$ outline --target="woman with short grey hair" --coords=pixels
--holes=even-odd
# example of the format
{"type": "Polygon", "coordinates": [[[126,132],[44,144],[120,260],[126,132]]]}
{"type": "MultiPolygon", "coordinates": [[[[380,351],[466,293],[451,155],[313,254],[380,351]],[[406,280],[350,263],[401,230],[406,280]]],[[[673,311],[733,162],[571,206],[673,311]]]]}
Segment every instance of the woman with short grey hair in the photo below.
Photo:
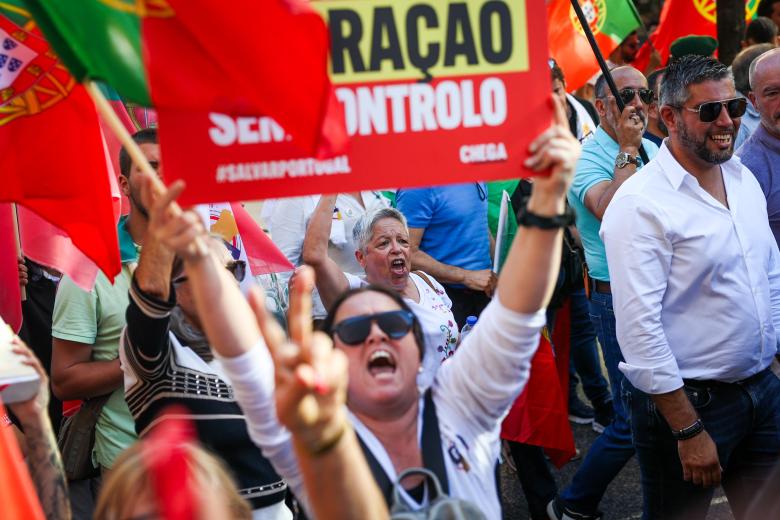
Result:
{"type": "Polygon", "coordinates": [[[357,247],[355,257],[365,271],[365,275],[360,277],[342,271],[327,253],[327,239],[329,235],[336,195],[322,197],[310,220],[303,246],[303,261],[315,269],[317,289],[326,309],[346,290],[371,284],[383,286],[397,291],[409,305],[420,322],[424,336],[424,347],[418,386],[425,389],[430,385],[439,366],[454,353],[459,337],[458,327],[451,311],[451,302],[444,289],[434,278],[421,271],[411,271],[409,232],[405,217],[396,208],[380,208],[366,213],[356,224],[353,231],[354,241],[357,247]]]}

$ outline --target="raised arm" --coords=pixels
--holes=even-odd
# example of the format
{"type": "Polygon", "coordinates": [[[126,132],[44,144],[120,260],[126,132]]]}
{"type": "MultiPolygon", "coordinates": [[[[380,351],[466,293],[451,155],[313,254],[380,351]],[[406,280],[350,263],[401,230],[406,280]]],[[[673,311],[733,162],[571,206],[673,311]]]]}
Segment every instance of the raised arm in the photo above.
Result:
{"type": "Polygon", "coordinates": [[[252,438],[313,515],[318,518],[370,519],[387,517],[384,501],[376,488],[355,436],[346,422],[344,407],[346,396],[346,361],[319,334],[311,344],[311,305],[312,273],[304,268],[294,287],[291,300],[290,329],[293,333],[293,342],[286,342],[282,332],[265,312],[262,294],[253,293],[254,312],[242,295],[235,280],[210,252],[189,246],[195,240],[203,240],[206,234],[200,219],[193,212],[175,216],[168,208],[184,187],[178,182],[149,206],[154,217],[167,222],[159,228],[159,239],[182,258],[202,324],[212,347],[220,356],[246,418],[252,438]],[[295,345],[303,345],[307,352],[304,356],[295,345]],[[272,363],[266,344],[273,350],[274,358],[272,363]],[[265,340],[261,337],[259,323],[263,328],[265,340]]]}
{"type": "Polygon", "coordinates": [[[335,262],[328,255],[328,243],[331,231],[333,213],[336,203],[337,195],[322,195],[311,217],[305,235],[302,256],[303,262],[314,269],[316,276],[316,285],[326,310],[338,296],[349,288],[349,284],[343,272],[335,262]]]}
{"type": "Polygon", "coordinates": [[[131,350],[132,358],[143,370],[152,371],[162,370],[165,368],[161,362],[161,356],[170,347],[168,330],[171,311],[175,305],[175,296],[171,290],[171,275],[174,259],[174,253],[160,242],[155,229],[159,224],[155,219],[151,213],[146,238],[139,259],[138,266],[133,275],[133,280],[129,293],[129,302],[126,314],[126,326],[123,346],[126,354],[131,350]],[[137,351],[143,355],[137,356],[137,351]]]}
{"type": "Polygon", "coordinates": [[[292,434],[293,444],[306,486],[311,507],[318,518],[363,519],[386,519],[388,514],[384,499],[375,483],[346,415],[347,359],[341,351],[334,349],[330,338],[322,332],[311,333],[311,292],[314,282],[312,270],[305,267],[300,273],[292,294],[289,317],[290,341],[286,341],[284,334],[273,318],[267,315],[260,292],[254,291],[250,300],[274,360],[275,369],[276,403],[279,418],[292,434]]]}
{"type": "MultiPolygon", "coordinates": [[[[598,220],[602,220],[607,208],[618,189],[627,179],[637,171],[637,165],[629,163],[620,168],[615,165],[612,180],[601,182],[595,185],[586,192],[584,200],[585,206],[598,220]]],[[[608,109],[618,117],[618,124],[615,130],[620,151],[628,153],[633,157],[637,157],[639,149],[642,144],[642,137],[644,126],[636,112],[636,107],[626,106],[621,114],[618,110],[615,99],[610,97],[608,109]]]]}
{"type": "MultiPolygon", "coordinates": [[[[473,427],[480,430],[492,430],[524,387],[530,373],[530,363],[538,345],[540,328],[545,324],[544,310],[553,292],[559,268],[562,243],[562,228],[548,229],[521,226],[515,238],[498,282],[497,295],[483,312],[474,330],[459,348],[457,355],[439,369],[436,381],[442,396],[454,395],[455,399],[443,398],[443,405],[455,409],[457,414],[471,418],[473,427]]],[[[526,165],[536,171],[550,170],[549,176],[535,178],[533,191],[527,206],[528,211],[541,217],[554,217],[565,211],[565,195],[571,181],[580,148],[578,141],[569,132],[564,109],[556,100],[556,122],[531,144],[526,165]]]]}

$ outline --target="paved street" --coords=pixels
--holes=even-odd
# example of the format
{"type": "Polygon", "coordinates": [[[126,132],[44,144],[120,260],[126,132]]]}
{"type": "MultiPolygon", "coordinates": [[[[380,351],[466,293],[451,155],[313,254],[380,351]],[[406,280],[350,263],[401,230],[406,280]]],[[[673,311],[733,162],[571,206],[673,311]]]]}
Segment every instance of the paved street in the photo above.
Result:
{"type": "MultiPolygon", "coordinates": [[[[640,519],[642,498],[638,464],[633,458],[612,483],[602,501],[600,507],[604,514],[604,520],[619,520],[640,519]]],[[[529,517],[526,501],[516,476],[505,463],[501,469],[504,506],[504,516],[505,520],[528,519],[529,517]]],[[[734,520],[722,490],[718,489],[708,516],[708,520],[734,520]]],[[[572,425],[574,431],[576,444],[584,453],[597,436],[588,425],[572,425]]],[[[579,467],[580,460],[565,465],[560,471],[553,469],[559,489],[566,485],[579,467]]]]}

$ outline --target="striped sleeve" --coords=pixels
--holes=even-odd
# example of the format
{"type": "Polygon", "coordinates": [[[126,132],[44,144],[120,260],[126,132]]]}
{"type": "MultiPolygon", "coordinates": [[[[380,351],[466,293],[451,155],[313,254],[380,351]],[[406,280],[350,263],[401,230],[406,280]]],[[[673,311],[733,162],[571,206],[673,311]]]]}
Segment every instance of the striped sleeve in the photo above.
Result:
{"type": "Polygon", "coordinates": [[[164,359],[169,355],[170,349],[169,328],[170,314],[175,305],[175,293],[172,287],[168,301],[163,301],[143,292],[134,277],[129,292],[129,302],[126,314],[126,325],[124,341],[127,358],[140,375],[144,373],[155,373],[164,369],[164,359]]]}

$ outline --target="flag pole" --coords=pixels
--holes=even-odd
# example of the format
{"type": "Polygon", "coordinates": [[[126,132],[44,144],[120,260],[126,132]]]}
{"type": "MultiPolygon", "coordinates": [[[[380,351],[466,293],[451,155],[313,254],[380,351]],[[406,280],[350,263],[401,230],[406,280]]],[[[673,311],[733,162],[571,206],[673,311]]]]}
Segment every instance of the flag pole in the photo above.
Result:
{"type": "MultiPolygon", "coordinates": [[[[99,113],[114,133],[134,163],[141,169],[142,173],[151,179],[152,188],[156,195],[163,193],[166,187],[150,164],[143,152],[122,123],[95,81],[87,80],[84,85],[94,102],[99,113]]],[[[202,240],[196,238],[194,246],[199,254],[207,254],[208,248],[202,240]]],[[[171,205],[171,210],[175,216],[181,215],[182,209],[175,200],[171,205]]]]}
{"type": "MultiPolygon", "coordinates": [[[[17,259],[23,258],[23,254],[21,245],[20,234],[17,211],[17,204],[13,202],[12,207],[12,222],[16,247],[17,259]]],[[[20,288],[21,301],[27,301],[26,285],[20,288]]]]}
{"type": "MultiPolygon", "coordinates": [[[[570,0],[572,6],[578,18],[582,28],[587,38],[600,67],[609,88],[616,101],[617,106],[620,112],[624,110],[625,106],[619,95],[618,90],[605,61],[583,12],[579,4],[578,0],[570,0]]],[[[639,153],[644,165],[648,163],[649,159],[643,145],[640,142],[639,153]]]]}

